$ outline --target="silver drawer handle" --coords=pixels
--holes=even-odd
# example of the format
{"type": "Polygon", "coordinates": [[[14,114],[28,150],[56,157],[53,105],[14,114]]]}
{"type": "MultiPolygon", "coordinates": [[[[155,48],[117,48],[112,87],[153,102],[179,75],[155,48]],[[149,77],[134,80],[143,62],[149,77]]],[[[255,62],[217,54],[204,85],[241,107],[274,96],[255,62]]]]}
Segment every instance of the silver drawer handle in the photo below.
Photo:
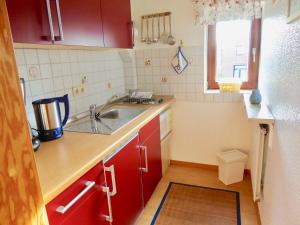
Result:
{"type": "Polygon", "coordinates": [[[60,35],[58,37],[58,41],[64,41],[64,37],[63,28],[62,21],[61,17],[60,8],[59,0],[55,0],[56,8],[57,18],[58,22],[59,30],[60,35]]]}
{"type": "Polygon", "coordinates": [[[107,196],[108,207],[109,215],[104,215],[105,220],[111,223],[113,222],[112,209],[111,205],[111,201],[109,187],[103,186],[102,189],[103,192],[106,192],[107,196]]]}
{"type": "Polygon", "coordinates": [[[86,183],[85,181],[86,188],[83,190],[72,200],[65,206],[59,206],[56,210],[56,212],[58,212],[62,214],[66,213],[70,207],[71,207],[84,195],[95,185],[95,181],[87,181],[86,183]]]}
{"type": "Polygon", "coordinates": [[[145,168],[141,168],[142,171],[148,173],[148,163],[147,150],[147,146],[140,146],[141,149],[144,150],[145,154],[145,168]]]}
{"type": "Polygon", "coordinates": [[[49,25],[50,33],[51,42],[54,43],[55,40],[54,31],[51,12],[50,0],[45,0],[46,2],[47,12],[49,25]]]}
{"type": "Polygon", "coordinates": [[[109,166],[111,167],[104,167],[104,170],[111,173],[112,187],[112,191],[110,192],[110,196],[113,196],[117,194],[117,190],[116,183],[115,174],[114,165],[109,166]]]}

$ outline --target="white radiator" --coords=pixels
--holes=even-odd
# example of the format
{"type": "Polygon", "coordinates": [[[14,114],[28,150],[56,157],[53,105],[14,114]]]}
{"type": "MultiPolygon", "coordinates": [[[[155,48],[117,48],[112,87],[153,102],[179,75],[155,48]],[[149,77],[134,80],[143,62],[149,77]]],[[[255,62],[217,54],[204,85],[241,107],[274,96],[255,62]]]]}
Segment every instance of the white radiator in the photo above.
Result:
{"type": "Polygon", "coordinates": [[[251,175],[253,194],[253,199],[254,201],[258,201],[261,199],[263,192],[264,175],[265,171],[265,165],[266,157],[268,149],[269,133],[269,126],[265,124],[261,124],[257,125],[257,123],[254,128],[252,142],[252,150],[250,158],[251,158],[251,175]]]}

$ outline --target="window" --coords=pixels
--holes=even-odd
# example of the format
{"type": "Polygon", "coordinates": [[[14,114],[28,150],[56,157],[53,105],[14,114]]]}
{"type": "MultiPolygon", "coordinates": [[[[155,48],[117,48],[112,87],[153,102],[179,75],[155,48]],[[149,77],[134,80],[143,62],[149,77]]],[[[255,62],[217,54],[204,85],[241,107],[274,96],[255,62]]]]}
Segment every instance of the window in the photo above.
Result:
{"type": "Polygon", "coordinates": [[[212,25],[208,26],[208,53],[207,57],[208,85],[208,89],[218,89],[219,87],[218,83],[224,81],[230,81],[234,80],[242,82],[242,89],[252,89],[257,88],[259,63],[260,43],[260,39],[261,19],[256,19],[254,20],[237,20],[217,22],[216,25],[212,25]]]}

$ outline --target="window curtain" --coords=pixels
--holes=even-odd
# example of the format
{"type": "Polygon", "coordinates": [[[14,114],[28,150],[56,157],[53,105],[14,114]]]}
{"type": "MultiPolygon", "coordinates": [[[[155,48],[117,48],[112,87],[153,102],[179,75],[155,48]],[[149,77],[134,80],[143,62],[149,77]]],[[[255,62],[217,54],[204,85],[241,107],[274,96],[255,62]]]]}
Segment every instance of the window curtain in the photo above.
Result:
{"type": "Polygon", "coordinates": [[[195,14],[195,24],[212,25],[219,21],[233,20],[242,19],[248,19],[261,18],[262,11],[261,4],[261,0],[191,0],[194,8],[195,14]]]}

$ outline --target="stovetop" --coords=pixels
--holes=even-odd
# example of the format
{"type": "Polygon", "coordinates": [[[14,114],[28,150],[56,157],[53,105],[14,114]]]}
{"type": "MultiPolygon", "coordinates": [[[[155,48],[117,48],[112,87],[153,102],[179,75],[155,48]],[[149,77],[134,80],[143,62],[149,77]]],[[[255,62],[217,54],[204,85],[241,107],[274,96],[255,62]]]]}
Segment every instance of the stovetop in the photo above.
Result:
{"type": "Polygon", "coordinates": [[[155,104],[159,104],[163,102],[163,99],[157,99],[159,100],[152,98],[131,98],[130,97],[126,98],[123,102],[125,103],[134,104],[141,104],[148,105],[155,104]]]}

